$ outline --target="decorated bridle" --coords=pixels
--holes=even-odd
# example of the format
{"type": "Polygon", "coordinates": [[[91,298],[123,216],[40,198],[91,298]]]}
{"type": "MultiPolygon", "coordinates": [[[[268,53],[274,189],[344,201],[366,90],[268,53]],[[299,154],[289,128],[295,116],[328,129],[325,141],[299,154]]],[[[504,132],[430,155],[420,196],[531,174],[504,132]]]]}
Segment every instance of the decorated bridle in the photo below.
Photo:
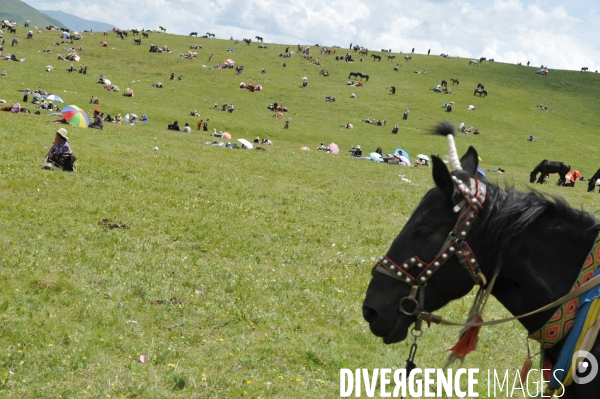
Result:
{"type": "Polygon", "coordinates": [[[419,315],[425,311],[418,302],[416,296],[419,290],[423,291],[429,280],[438,269],[454,255],[471,276],[475,283],[482,286],[486,285],[486,279],[480,269],[479,264],[471,248],[466,240],[469,233],[478,214],[481,210],[486,196],[486,184],[476,179],[470,179],[470,187],[466,185],[454,175],[453,180],[463,199],[454,207],[454,211],[460,214],[453,228],[436,256],[429,262],[425,262],[416,255],[398,264],[386,255],[380,257],[373,270],[382,273],[412,286],[409,296],[401,299],[399,311],[407,315],[419,315]],[[406,310],[403,305],[406,301],[414,303],[418,312],[406,310]]]}
{"type": "MultiPolygon", "coordinates": [[[[411,257],[403,262],[397,263],[386,255],[380,257],[373,270],[381,273],[403,282],[411,286],[410,294],[400,300],[399,311],[409,316],[416,315],[419,320],[422,315],[430,315],[423,309],[424,291],[427,283],[436,271],[454,255],[467,271],[477,285],[485,286],[487,281],[480,269],[479,264],[471,248],[466,240],[469,233],[477,216],[482,209],[486,196],[486,186],[484,182],[470,177],[468,186],[456,176],[452,176],[452,180],[461,197],[457,202],[453,209],[459,216],[453,228],[436,256],[428,263],[416,256],[411,257]],[[405,303],[414,303],[414,309],[405,309],[405,303]]],[[[455,147],[453,135],[449,134],[448,138],[450,150],[449,155],[452,171],[462,170],[455,147]]]]}

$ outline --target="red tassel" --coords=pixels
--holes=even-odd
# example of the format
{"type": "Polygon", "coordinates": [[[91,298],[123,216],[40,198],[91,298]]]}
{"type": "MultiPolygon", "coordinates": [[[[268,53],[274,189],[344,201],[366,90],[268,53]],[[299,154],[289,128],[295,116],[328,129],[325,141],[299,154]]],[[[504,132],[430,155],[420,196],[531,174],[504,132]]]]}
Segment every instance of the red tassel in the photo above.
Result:
{"type": "Polygon", "coordinates": [[[532,362],[531,357],[528,355],[525,361],[521,370],[520,379],[522,382],[527,380],[527,375],[529,372],[531,368],[532,362]]]}
{"type": "MultiPolygon", "coordinates": [[[[467,354],[475,350],[477,342],[480,326],[476,327],[472,326],[468,327],[464,334],[460,338],[458,342],[451,348],[447,350],[459,355],[461,359],[465,358],[467,354]]],[[[474,321],[475,323],[479,323],[483,321],[482,316],[477,316],[474,321]]]]}
{"type": "Polygon", "coordinates": [[[549,359],[545,356],[544,356],[542,369],[543,368],[544,369],[543,374],[545,382],[546,381],[548,381],[552,379],[552,373],[553,365],[549,359]]]}

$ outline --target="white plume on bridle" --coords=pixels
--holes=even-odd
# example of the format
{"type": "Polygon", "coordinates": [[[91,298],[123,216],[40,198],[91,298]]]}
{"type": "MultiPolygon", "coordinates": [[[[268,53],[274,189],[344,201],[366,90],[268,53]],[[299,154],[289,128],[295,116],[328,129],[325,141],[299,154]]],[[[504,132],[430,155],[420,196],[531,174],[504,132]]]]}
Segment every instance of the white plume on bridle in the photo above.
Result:
{"type": "Polygon", "coordinates": [[[454,136],[456,132],[454,125],[448,121],[443,121],[435,127],[435,133],[443,135],[447,137],[449,148],[448,157],[451,171],[455,171],[462,170],[455,143],[454,136]]]}
{"type": "Polygon", "coordinates": [[[446,135],[447,136],[449,148],[449,160],[452,172],[453,171],[463,170],[462,169],[458,156],[453,134],[446,135]]]}

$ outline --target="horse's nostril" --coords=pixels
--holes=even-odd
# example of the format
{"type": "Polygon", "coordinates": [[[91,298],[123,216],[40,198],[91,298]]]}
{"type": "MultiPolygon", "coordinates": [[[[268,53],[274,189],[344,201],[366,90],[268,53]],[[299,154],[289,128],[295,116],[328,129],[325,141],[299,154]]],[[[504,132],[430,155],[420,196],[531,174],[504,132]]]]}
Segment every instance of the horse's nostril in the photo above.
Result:
{"type": "Polygon", "coordinates": [[[369,307],[365,306],[363,306],[363,316],[366,321],[370,323],[374,322],[377,318],[378,314],[377,311],[369,307]]]}

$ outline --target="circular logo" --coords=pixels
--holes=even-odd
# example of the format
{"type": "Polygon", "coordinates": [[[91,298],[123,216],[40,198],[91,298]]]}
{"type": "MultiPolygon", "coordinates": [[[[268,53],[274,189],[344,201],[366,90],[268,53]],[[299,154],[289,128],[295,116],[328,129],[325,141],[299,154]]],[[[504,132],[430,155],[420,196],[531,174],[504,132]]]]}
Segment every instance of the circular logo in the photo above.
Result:
{"type": "Polygon", "coordinates": [[[572,357],[571,368],[574,382],[581,385],[591,382],[598,375],[598,361],[592,354],[586,351],[581,350],[575,352],[572,357]]]}

